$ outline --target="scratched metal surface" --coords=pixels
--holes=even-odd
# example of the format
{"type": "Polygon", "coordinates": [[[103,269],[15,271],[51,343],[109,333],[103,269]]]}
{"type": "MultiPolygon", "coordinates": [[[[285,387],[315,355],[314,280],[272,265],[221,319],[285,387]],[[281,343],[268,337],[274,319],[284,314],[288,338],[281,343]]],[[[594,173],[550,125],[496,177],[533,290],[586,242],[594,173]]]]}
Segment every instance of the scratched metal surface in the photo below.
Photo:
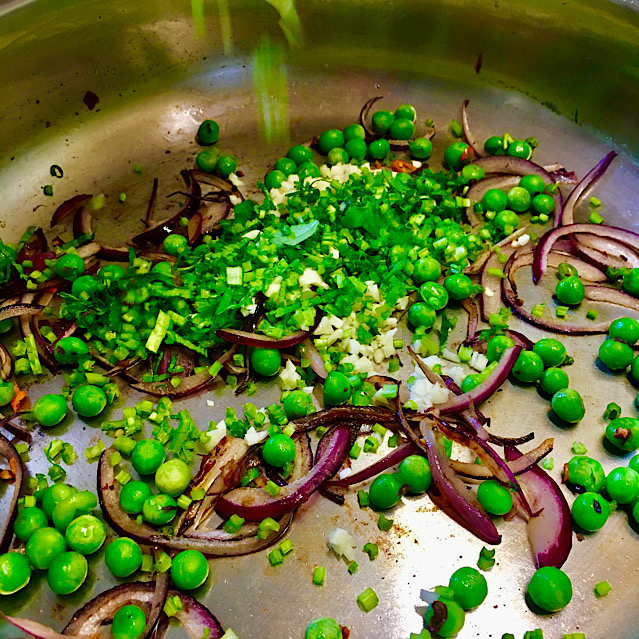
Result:
{"type": "MultiPolygon", "coordinates": [[[[281,568],[270,568],[266,551],[248,557],[212,559],[210,579],[196,594],[227,627],[232,627],[242,639],[300,639],[308,622],[316,616],[331,616],[350,629],[352,638],[387,636],[400,639],[422,628],[420,590],[444,583],[458,566],[474,565],[483,544],[437,511],[427,497],[404,498],[391,514],[396,523],[390,533],[379,533],[373,511],[359,509],[353,492],[341,508],[316,495],[298,511],[288,535],[296,549],[281,568]],[[359,571],[350,576],[346,564],[328,553],[327,536],[338,525],[353,534],[360,549],[368,540],[379,544],[381,554],[373,563],[358,550],[359,571]],[[367,615],[357,607],[356,596],[371,585],[379,595],[380,605],[367,615]],[[315,565],[328,567],[325,586],[316,588],[310,579],[315,565]]],[[[199,121],[209,116],[221,123],[223,148],[238,155],[250,184],[288,147],[257,144],[257,120],[248,59],[238,55],[221,64],[201,59],[181,77],[152,88],[143,99],[128,98],[122,104],[58,123],[52,132],[19,149],[0,174],[3,200],[0,210],[4,238],[13,239],[28,222],[47,224],[54,206],[77,192],[105,193],[107,205],[96,217],[97,235],[115,244],[138,230],[154,175],[160,178],[159,218],[171,205],[166,196],[179,187],[179,170],[192,164],[198,148],[192,140],[199,121]],[[40,194],[52,163],[64,166],[65,178],[56,181],[53,201],[40,194]],[[116,201],[121,191],[129,195],[124,206],[116,201]],[[139,161],[145,169],[138,176],[131,167],[139,161]]],[[[517,136],[535,135],[541,143],[535,159],[541,163],[559,162],[583,176],[616,142],[560,116],[531,100],[509,91],[417,73],[330,68],[305,63],[289,68],[289,104],[292,140],[303,140],[332,126],[342,127],[354,121],[362,103],[374,94],[386,95],[390,107],[407,101],[415,104],[421,117],[432,117],[439,128],[432,158],[439,158],[451,139],[446,128],[464,98],[471,98],[471,120],[478,138],[507,131],[517,136]]],[[[613,636],[619,639],[639,638],[639,536],[624,512],[615,513],[602,531],[577,542],[564,568],[574,584],[573,604],[558,614],[539,616],[529,610],[524,599],[526,585],[534,570],[522,520],[497,523],[504,539],[496,552],[497,565],[487,574],[489,594],[485,603],[468,616],[460,637],[499,637],[507,631],[520,638],[527,629],[542,628],[547,639],[560,639],[564,633],[582,631],[591,639],[613,636]],[[614,589],[606,598],[596,599],[591,591],[597,582],[607,579],[614,589]]],[[[615,458],[602,448],[603,412],[608,401],[617,401],[627,415],[637,414],[632,402],[637,392],[624,375],[614,375],[595,367],[595,355],[602,338],[562,338],[575,361],[569,371],[572,386],[580,391],[586,404],[586,417],[579,425],[564,430],[552,423],[547,414],[549,406],[533,389],[507,385],[483,407],[497,433],[514,437],[534,430],[537,443],[546,437],[555,437],[553,478],[557,479],[574,441],[581,441],[608,471],[631,458],[615,458]]],[[[104,568],[102,550],[90,559],[90,579],[77,593],[63,598],[54,597],[40,574],[22,593],[0,600],[1,611],[35,617],[61,630],[77,607],[117,582],[104,568]]],[[[636,223],[636,195],[639,190],[639,168],[633,158],[623,153],[595,193],[604,203],[605,220],[631,226],[636,223]]],[[[101,436],[97,423],[68,418],[61,425],[36,436],[28,468],[33,473],[48,468],[42,450],[51,436],[71,441],[79,453],[101,436]]],[[[226,406],[241,407],[243,400],[221,390],[181,402],[201,426],[223,417],[226,406]],[[214,409],[205,404],[212,397],[214,409]]],[[[95,489],[96,466],[81,461],[68,468],[68,481],[81,488],[95,489]]],[[[30,391],[33,398],[61,387],[61,379],[51,379],[30,391]]],[[[264,406],[279,398],[277,389],[265,387],[253,401],[264,406]]],[[[521,276],[522,296],[532,304],[542,293],[521,276]]],[[[537,340],[542,333],[513,321],[511,325],[537,340]]],[[[119,416],[123,402],[140,398],[131,394],[104,417],[119,416]]],[[[0,624],[0,636],[13,639],[21,634],[0,624]]],[[[460,339],[463,319],[452,339],[460,339]]],[[[171,628],[172,635],[181,636],[180,628],[171,628]]]]}

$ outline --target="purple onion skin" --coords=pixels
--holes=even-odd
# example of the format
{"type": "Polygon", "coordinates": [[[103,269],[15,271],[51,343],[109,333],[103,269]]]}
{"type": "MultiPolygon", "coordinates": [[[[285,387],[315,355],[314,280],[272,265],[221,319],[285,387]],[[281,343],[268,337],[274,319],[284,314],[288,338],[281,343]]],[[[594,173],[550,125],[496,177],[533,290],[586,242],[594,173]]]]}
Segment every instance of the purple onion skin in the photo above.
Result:
{"type": "Polygon", "coordinates": [[[22,486],[24,475],[24,471],[22,459],[12,443],[0,433],[0,455],[6,458],[15,477],[13,485],[13,495],[4,529],[0,538],[0,553],[4,553],[8,550],[13,534],[13,522],[17,514],[17,504],[22,486]]]}
{"type": "MultiPolygon", "coordinates": [[[[572,545],[572,523],[570,510],[567,502],[558,484],[539,466],[535,465],[528,471],[519,475],[519,481],[528,494],[534,509],[541,512],[535,517],[529,518],[527,526],[529,539],[537,568],[552,566],[559,568],[564,564],[570,552],[572,545]]],[[[515,448],[508,445],[505,449],[505,456],[507,461],[513,461],[523,455],[515,448]]]]}

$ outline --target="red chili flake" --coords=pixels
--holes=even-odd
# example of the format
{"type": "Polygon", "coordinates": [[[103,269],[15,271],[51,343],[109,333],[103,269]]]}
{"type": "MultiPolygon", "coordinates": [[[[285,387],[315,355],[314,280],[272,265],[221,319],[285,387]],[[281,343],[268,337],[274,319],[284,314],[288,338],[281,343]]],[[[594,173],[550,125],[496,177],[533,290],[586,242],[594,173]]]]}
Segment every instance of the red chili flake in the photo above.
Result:
{"type": "Polygon", "coordinates": [[[403,160],[394,160],[392,164],[392,169],[396,172],[408,173],[412,173],[417,169],[410,162],[403,160]]]}

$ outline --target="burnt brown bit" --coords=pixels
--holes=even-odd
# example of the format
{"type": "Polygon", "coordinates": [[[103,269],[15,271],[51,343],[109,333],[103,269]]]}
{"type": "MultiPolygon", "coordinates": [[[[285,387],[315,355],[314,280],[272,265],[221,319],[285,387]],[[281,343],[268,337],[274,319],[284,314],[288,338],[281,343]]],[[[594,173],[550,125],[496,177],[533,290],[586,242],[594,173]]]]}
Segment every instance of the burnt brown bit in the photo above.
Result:
{"type": "Polygon", "coordinates": [[[443,602],[436,600],[431,605],[431,607],[433,614],[428,624],[427,629],[432,633],[438,633],[446,621],[448,614],[447,606],[443,602]]]}
{"type": "Polygon", "coordinates": [[[620,427],[615,430],[614,436],[615,438],[623,441],[624,443],[630,436],[630,430],[626,428],[620,427]]]}
{"type": "Polygon", "coordinates": [[[93,110],[99,102],[99,97],[95,93],[91,91],[87,91],[83,97],[83,101],[86,106],[89,110],[93,110]]]}

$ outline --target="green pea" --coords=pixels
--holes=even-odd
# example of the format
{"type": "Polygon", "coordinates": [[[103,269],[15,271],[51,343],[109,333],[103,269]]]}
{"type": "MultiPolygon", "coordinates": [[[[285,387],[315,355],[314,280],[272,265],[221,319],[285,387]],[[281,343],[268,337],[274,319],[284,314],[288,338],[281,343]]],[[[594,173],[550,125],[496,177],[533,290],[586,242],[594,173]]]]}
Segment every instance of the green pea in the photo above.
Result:
{"type": "Polygon", "coordinates": [[[277,468],[281,468],[295,459],[295,444],[291,438],[283,434],[275,434],[268,438],[265,442],[262,448],[262,457],[266,463],[277,468]]]}
{"type": "Polygon", "coordinates": [[[120,608],[113,617],[111,628],[111,634],[113,639],[137,639],[143,634],[146,624],[146,618],[142,609],[136,605],[128,604],[120,608]]]}
{"type": "Polygon", "coordinates": [[[154,525],[165,525],[174,519],[177,513],[177,505],[175,501],[171,496],[162,494],[150,496],[143,504],[142,513],[144,520],[154,525]]]}
{"type": "Polygon", "coordinates": [[[158,440],[152,439],[144,439],[137,442],[132,451],[131,456],[131,462],[135,470],[141,475],[150,475],[155,473],[166,457],[166,453],[164,447],[158,440]]]}
{"type": "Polygon", "coordinates": [[[84,273],[85,268],[83,259],[75,253],[68,253],[57,260],[55,269],[58,276],[64,279],[73,280],[80,276],[84,273]]]}
{"type": "Polygon", "coordinates": [[[557,279],[561,280],[565,278],[574,276],[578,278],[579,274],[575,266],[567,262],[563,262],[558,265],[557,271],[557,279]]]}
{"type": "Polygon", "coordinates": [[[151,496],[151,488],[144,482],[139,480],[135,480],[129,482],[123,486],[120,492],[119,502],[123,510],[130,514],[141,514],[144,502],[151,496]]]}
{"type": "Polygon", "coordinates": [[[173,559],[170,570],[171,578],[175,586],[180,590],[190,590],[200,587],[206,580],[209,573],[209,565],[207,559],[200,551],[194,550],[185,550],[177,554],[173,559]]]}
{"type": "Polygon", "coordinates": [[[344,150],[351,158],[357,160],[361,160],[365,158],[367,153],[368,148],[365,141],[359,137],[355,137],[350,139],[345,142],[344,150]]]}
{"type": "Polygon", "coordinates": [[[122,537],[116,539],[107,546],[105,554],[105,563],[113,575],[119,578],[124,578],[129,576],[138,570],[142,562],[143,556],[141,548],[137,542],[128,538],[122,537]]]}
{"type": "Polygon", "coordinates": [[[271,377],[277,374],[281,366],[282,361],[280,352],[276,349],[255,348],[251,351],[250,360],[251,366],[255,372],[266,377],[271,377]]]}
{"type": "Polygon", "coordinates": [[[274,189],[279,189],[282,185],[287,179],[287,175],[282,171],[276,169],[269,172],[265,177],[264,183],[265,187],[269,190],[274,189]]]}
{"type": "Polygon", "coordinates": [[[639,323],[636,319],[627,317],[620,317],[612,322],[608,331],[610,337],[627,343],[634,346],[639,340],[639,323]]]}
{"type": "Polygon", "coordinates": [[[176,458],[169,461],[165,461],[158,469],[155,474],[155,482],[158,489],[162,492],[173,497],[177,496],[183,493],[191,482],[192,476],[189,466],[180,459],[176,458]]]}
{"type": "Polygon", "coordinates": [[[542,359],[535,351],[522,351],[519,355],[512,370],[513,376],[519,381],[525,383],[532,383],[538,380],[542,375],[544,368],[544,364],[542,359]]]}
{"type": "Polygon", "coordinates": [[[504,515],[509,512],[513,505],[512,495],[508,489],[494,480],[487,480],[480,483],[477,490],[477,497],[480,503],[489,514],[499,516],[504,515]]]}
{"type": "Polygon", "coordinates": [[[412,158],[422,161],[427,159],[430,157],[432,150],[432,141],[425,137],[419,137],[409,143],[409,153],[412,158]]]}
{"type": "Polygon", "coordinates": [[[519,225],[520,220],[518,214],[513,211],[507,209],[497,213],[495,216],[494,221],[495,226],[504,231],[507,236],[514,231],[519,225]]]}
{"type": "Polygon", "coordinates": [[[216,161],[215,171],[218,175],[224,179],[228,178],[231,174],[235,173],[237,167],[235,159],[232,157],[227,155],[223,155],[216,161]]]}
{"type": "Polygon", "coordinates": [[[539,215],[545,214],[546,215],[551,215],[555,210],[555,203],[552,197],[546,194],[538,194],[533,197],[531,203],[531,207],[534,212],[539,215]]]}
{"type": "Polygon", "coordinates": [[[419,290],[419,297],[430,307],[436,310],[440,310],[446,307],[449,301],[449,294],[445,287],[433,281],[426,281],[421,286],[419,290]]]}
{"type": "Polygon", "coordinates": [[[608,424],[605,435],[607,440],[617,448],[626,451],[633,451],[639,448],[639,419],[628,417],[621,417],[613,420],[608,424]]]}
{"type": "Polygon", "coordinates": [[[568,387],[569,383],[569,377],[563,368],[551,367],[545,370],[539,379],[540,389],[548,395],[554,395],[555,393],[568,387]]]}
{"type": "Polygon", "coordinates": [[[476,569],[472,567],[462,567],[454,572],[449,581],[449,586],[453,591],[455,595],[455,599],[465,611],[470,610],[480,605],[485,599],[488,593],[487,581],[483,575],[476,569]]]}
{"type": "Polygon", "coordinates": [[[324,383],[323,394],[324,404],[336,406],[342,404],[348,400],[352,393],[352,387],[348,378],[343,374],[337,371],[330,371],[327,376],[324,383]]]}
{"type": "Polygon", "coordinates": [[[415,107],[409,104],[401,104],[395,111],[394,115],[395,119],[407,119],[413,122],[416,120],[416,111],[415,107]]]}
{"type": "Polygon", "coordinates": [[[554,612],[561,610],[566,607],[572,598],[572,585],[568,576],[561,569],[551,566],[547,566],[539,569],[535,572],[528,585],[528,594],[534,603],[543,610],[554,612]]]}
{"type": "Polygon", "coordinates": [[[207,173],[214,173],[216,168],[217,162],[220,155],[217,150],[213,151],[205,150],[197,154],[195,161],[197,168],[201,171],[207,173]]]}
{"type": "Polygon", "coordinates": [[[56,506],[60,502],[70,497],[78,492],[77,488],[74,487],[67,484],[56,484],[45,489],[42,495],[41,505],[43,510],[48,517],[51,517],[56,506]]]}
{"type": "Polygon", "coordinates": [[[343,639],[342,627],[333,619],[326,617],[320,617],[311,621],[307,627],[305,632],[304,639],[343,639]]]}
{"type": "MultiPolygon", "coordinates": [[[[278,160],[275,165],[275,170],[282,172],[287,178],[291,175],[296,173],[297,169],[297,165],[294,161],[289,158],[284,157],[278,160]]],[[[268,188],[273,188],[272,186],[268,188]]]]}
{"type": "Polygon", "coordinates": [[[461,176],[465,183],[468,183],[472,181],[477,181],[483,179],[485,176],[485,172],[483,168],[474,164],[467,164],[462,168],[461,172],[461,176]]]}
{"type": "Polygon", "coordinates": [[[22,589],[29,583],[31,576],[31,568],[25,556],[17,552],[9,552],[0,555],[0,595],[10,595],[22,589]]]}
{"type": "Polygon", "coordinates": [[[92,515],[81,515],[72,521],[67,528],[65,534],[66,541],[70,549],[85,555],[91,554],[97,551],[103,544],[106,538],[106,529],[104,523],[96,517],[92,515]]]}
{"type": "Polygon", "coordinates": [[[50,527],[43,527],[33,532],[26,543],[25,550],[25,554],[31,565],[37,569],[48,569],[56,557],[57,557],[66,551],[66,543],[65,539],[57,529],[50,527]]]}
{"type": "Polygon", "coordinates": [[[632,361],[631,365],[630,374],[633,379],[638,382],[639,382],[639,356],[636,356],[632,361]]]}
{"type": "Polygon", "coordinates": [[[570,276],[562,279],[557,282],[555,290],[555,295],[561,304],[572,306],[580,304],[583,300],[585,295],[585,289],[583,284],[579,278],[575,276],[570,276]]]}
{"type": "Polygon", "coordinates": [[[97,290],[98,286],[97,282],[93,276],[89,275],[83,275],[78,277],[73,281],[71,291],[72,295],[78,297],[84,294],[91,296],[97,290]]]}
{"type": "Polygon", "coordinates": [[[97,416],[103,411],[107,404],[107,397],[103,389],[97,386],[87,384],[79,387],[73,392],[72,399],[72,405],[74,409],[80,416],[89,418],[97,416]]]}
{"type": "Polygon", "coordinates": [[[344,147],[345,139],[342,131],[335,129],[329,129],[320,135],[318,142],[318,145],[321,152],[326,155],[334,148],[340,148],[344,147]]]}
{"type": "Polygon", "coordinates": [[[544,367],[557,367],[562,365],[566,357],[566,348],[559,340],[552,338],[543,338],[534,344],[532,351],[538,354],[543,361],[544,367]]]}
{"type": "Polygon", "coordinates": [[[42,427],[51,427],[57,425],[66,417],[68,410],[66,399],[62,395],[52,394],[48,394],[39,398],[35,403],[32,410],[32,416],[42,427]]]}
{"type": "Polygon", "coordinates": [[[612,339],[608,339],[602,343],[599,349],[599,358],[610,370],[617,371],[626,369],[632,362],[634,357],[634,353],[630,345],[612,339]]]}
{"type": "Polygon", "coordinates": [[[470,278],[464,274],[458,273],[447,276],[443,283],[443,284],[452,299],[458,301],[470,297],[475,291],[475,286],[470,278]]]}
{"type": "Polygon", "coordinates": [[[303,145],[294,145],[289,149],[287,153],[287,157],[295,162],[299,166],[307,162],[312,162],[313,158],[313,153],[311,149],[303,145]]]}
{"type": "Polygon", "coordinates": [[[517,157],[525,159],[529,159],[532,155],[532,149],[528,142],[521,140],[515,140],[509,144],[506,150],[506,155],[513,157],[517,157]]]}
{"type": "Polygon", "coordinates": [[[374,478],[369,488],[369,497],[372,504],[379,509],[387,509],[392,507],[398,503],[400,498],[400,491],[402,486],[401,482],[394,473],[383,473],[374,478]]]}
{"type": "Polygon", "coordinates": [[[384,134],[386,133],[395,119],[394,115],[388,111],[381,110],[375,112],[372,117],[371,123],[373,131],[377,133],[384,134]]]}
{"type": "Polygon", "coordinates": [[[64,364],[77,364],[83,359],[87,357],[89,353],[89,349],[85,341],[75,336],[68,336],[60,339],[56,344],[54,348],[54,356],[57,362],[64,364]]]}
{"type": "Polygon", "coordinates": [[[414,328],[423,327],[427,329],[432,328],[436,320],[436,313],[431,306],[424,302],[417,302],[410,307],[408,313],[408,323],[414,328]]]}
{"type": "Polygon", "coordinates": [[[506,350],[516,345],[513,339],[505,335],[495,335],[488,341],[486,355],[489,362],[499,361],[506,350]]]}
{"type": "Polygon", "coordinates": [[[611,499],[620,504],[628,504],[634,502],[639,495],[639,473],[628,467],[619,467],[614,469],[607,475],[605,485],[606,491],[611,499]]]}
{"type": "Polygon", "coordinates": [[[318,166],[310,161],[300,164],[298,167],[298,175],[300,180],[303,181],[307,178],[317,178],[321,177],[321,172],[318,166]]]}
{"type": "Polygon", "coordinates": [[[463,379],[460,387],[463,393],[469,392],[478,386],[484,381],[482,376],[479,374],[469,374],[463,379]]]}
{"type": "Polygon", "coordinates": [[[444,153],[444,164],[450,169],[455,171],[459,170],[466,161],[473,156],[472,150],[465,142],[455,142],[448,146],[444,153]]]}
{"type": "Polygon", "coordinates": [[[605,483],[605,472],[600,462],[587,456],[573,456],[565,466],[562,475],[563,480],[574,487],[577,491],[594,492],[596,493],[601,491],[605,483]]]}
{"type": "Polygon", "coordinates": [[[519,187],[525,189],[529,194],[532,199],[535,196],[544,192],[545,188],[545,184],[543,178],[537,175],[531,174],[522,177],[519,182],[519,187]]]}
{"type": "MultiPolygon", "coordinates": [[[[439,598],[439,601],[445,605],[447,610],[446,620],[437,633],[438,636],[446,638],[456,636],[463,627],[465,622],[465,614],[463,609],[457,602],[450,599],[439,598]]],[[[424,617],[424,624],[427,628],[434,614],[432,603],[428,607],[424,617]]]]}
{"type": "Polygon", "coordinates": [[[377,160],[381,160],[385,158],[390,152],[390,145],[388,141],[384,139],[379,139],[371,142],[368,146],[368,154],[371,159],[377,160]]]}
{"type": "Polygon", "coordinates": [[[519,212],[524,212],[528,210],[531,204],[531,197],[529,191],[519,185],[510,189],[507,194],[508,202],[508,207],[514,211],[519,212]]]}
{"type": "Polygon", "coordinates": [[[574,523],[582,529],[588,532],[593,532],[602,528],[605,524],[610,514],[610,510],[608,502],[596,492],[585,492],[575,498],[571,508],[571,513],[574,523]]]}
{"type": "Polygon", "coordinates": [[[628,465],[629,467],[639,473],[639,455],[634,455],[631,459],[628,465]]]}
{"type": "Polygon", "coordinates": [[[437,281],[441,275],[441,264],[435,258],[429,257],[421,258],[416,262],[412,276],[413,279],[416,284],[422,284],[428,281],[437,281]]]}
{"type": "Polygon", "coordinates": [[[211,145],[218,141],[220,129],[218,123],[210,119],[206,119],[199,125],[197,133],[197,140],[200,145],[211,145]]]}
{"type": "Polygon", "coordinates": [[[566,388],[556,392],[553,396],[551,402],[552,409],[557,416],[566,423],[576,423],[583,419],[585,412],[583,401],[579,393],[575,389],[566,388]]]}
{"type": "Polygon", "coordinates": [[[503,138],[499,136],[491,136],[485,141],[484,146],[484,150],[490,155],[504,155],[504,145],[503,138]]]}
{"type": "Polygon", "coordinates": [[[101,281],[107,285],[122,279],[126,278],[126,272],[122,266],[118,264],[107,264],[99,270],[98,274],[101,281]]]}
{"type": "Polygon", "coordinates": [[[340,164],[346,164],[350,161],[350,156],[344,148],[334,148],[329,151],[327,158],[327,163],[332,166],[340,164]]]}
{"type": "Polygon", "coordinates": [[[421,494],[428,490],[432,481],[432,475],[429,463],[427,459],[420,455],[410,455],[403,460],[399,465],[397,474],[397,478],[401,484],[407,487],[410,494],[421,494]]]}
{"type": "Polygon", "coordinates": [[[405,118],[399,118],[394,120],[388,130],[388,134],[391,139],[402,140],[408,140],[412,138],[415,132],[415,126],[412,120],[405,118]]]}
{"type": "Polygon", "coordinates": [[[14,533],[19,539],[26,542],[36,530],[47,527],[48,523],[47,517],[43,510],[35,506],[24,508],[19,511],[13,524],[14,533]]]}
{"type": "Polygon", "coordinates": [[[345,142],[355,139],[365,140],[366,133],[363,127],[359,124],[351,124],[344,129],[343,134],[345,142]]]}
{"type": "Polygon", "coordinates": [[[84,514],[89,514],[97,505],[97,497],[89,491],[81,491],[73,494],[55,505],[51,518],[56,529],[64,533],[71,522],[78,516],[84,514]]]}
{"type": "Polygon", "coordinates": [[[633,268],[630,272],[623,276],[622,285],[623,289],[628,293],[636,297],[639,297],[639,268],[633,268]]]}
{"type": "Polygon", "coordinates": [[[188,244],[188,240],[185,236],[174,233],[166,237],[163,242],[163,251],[169,255],[177,256],[185,250],[188,244]]]}
{"type": "Polygon", "coordinates": [[[507,195],[499,189],[488,189],[482,199],[482,206],[485,211],[492,211],[497,213],[505,210],[508,203],[507,195]]]}
{"type": "Polygon", "coordinates": [[[302,390],[293,390],[283,399],[282,404],[287,417],[290,420],[298,419],[307,415],[313,410],[313,401],[311,395],[302,390]]]}

